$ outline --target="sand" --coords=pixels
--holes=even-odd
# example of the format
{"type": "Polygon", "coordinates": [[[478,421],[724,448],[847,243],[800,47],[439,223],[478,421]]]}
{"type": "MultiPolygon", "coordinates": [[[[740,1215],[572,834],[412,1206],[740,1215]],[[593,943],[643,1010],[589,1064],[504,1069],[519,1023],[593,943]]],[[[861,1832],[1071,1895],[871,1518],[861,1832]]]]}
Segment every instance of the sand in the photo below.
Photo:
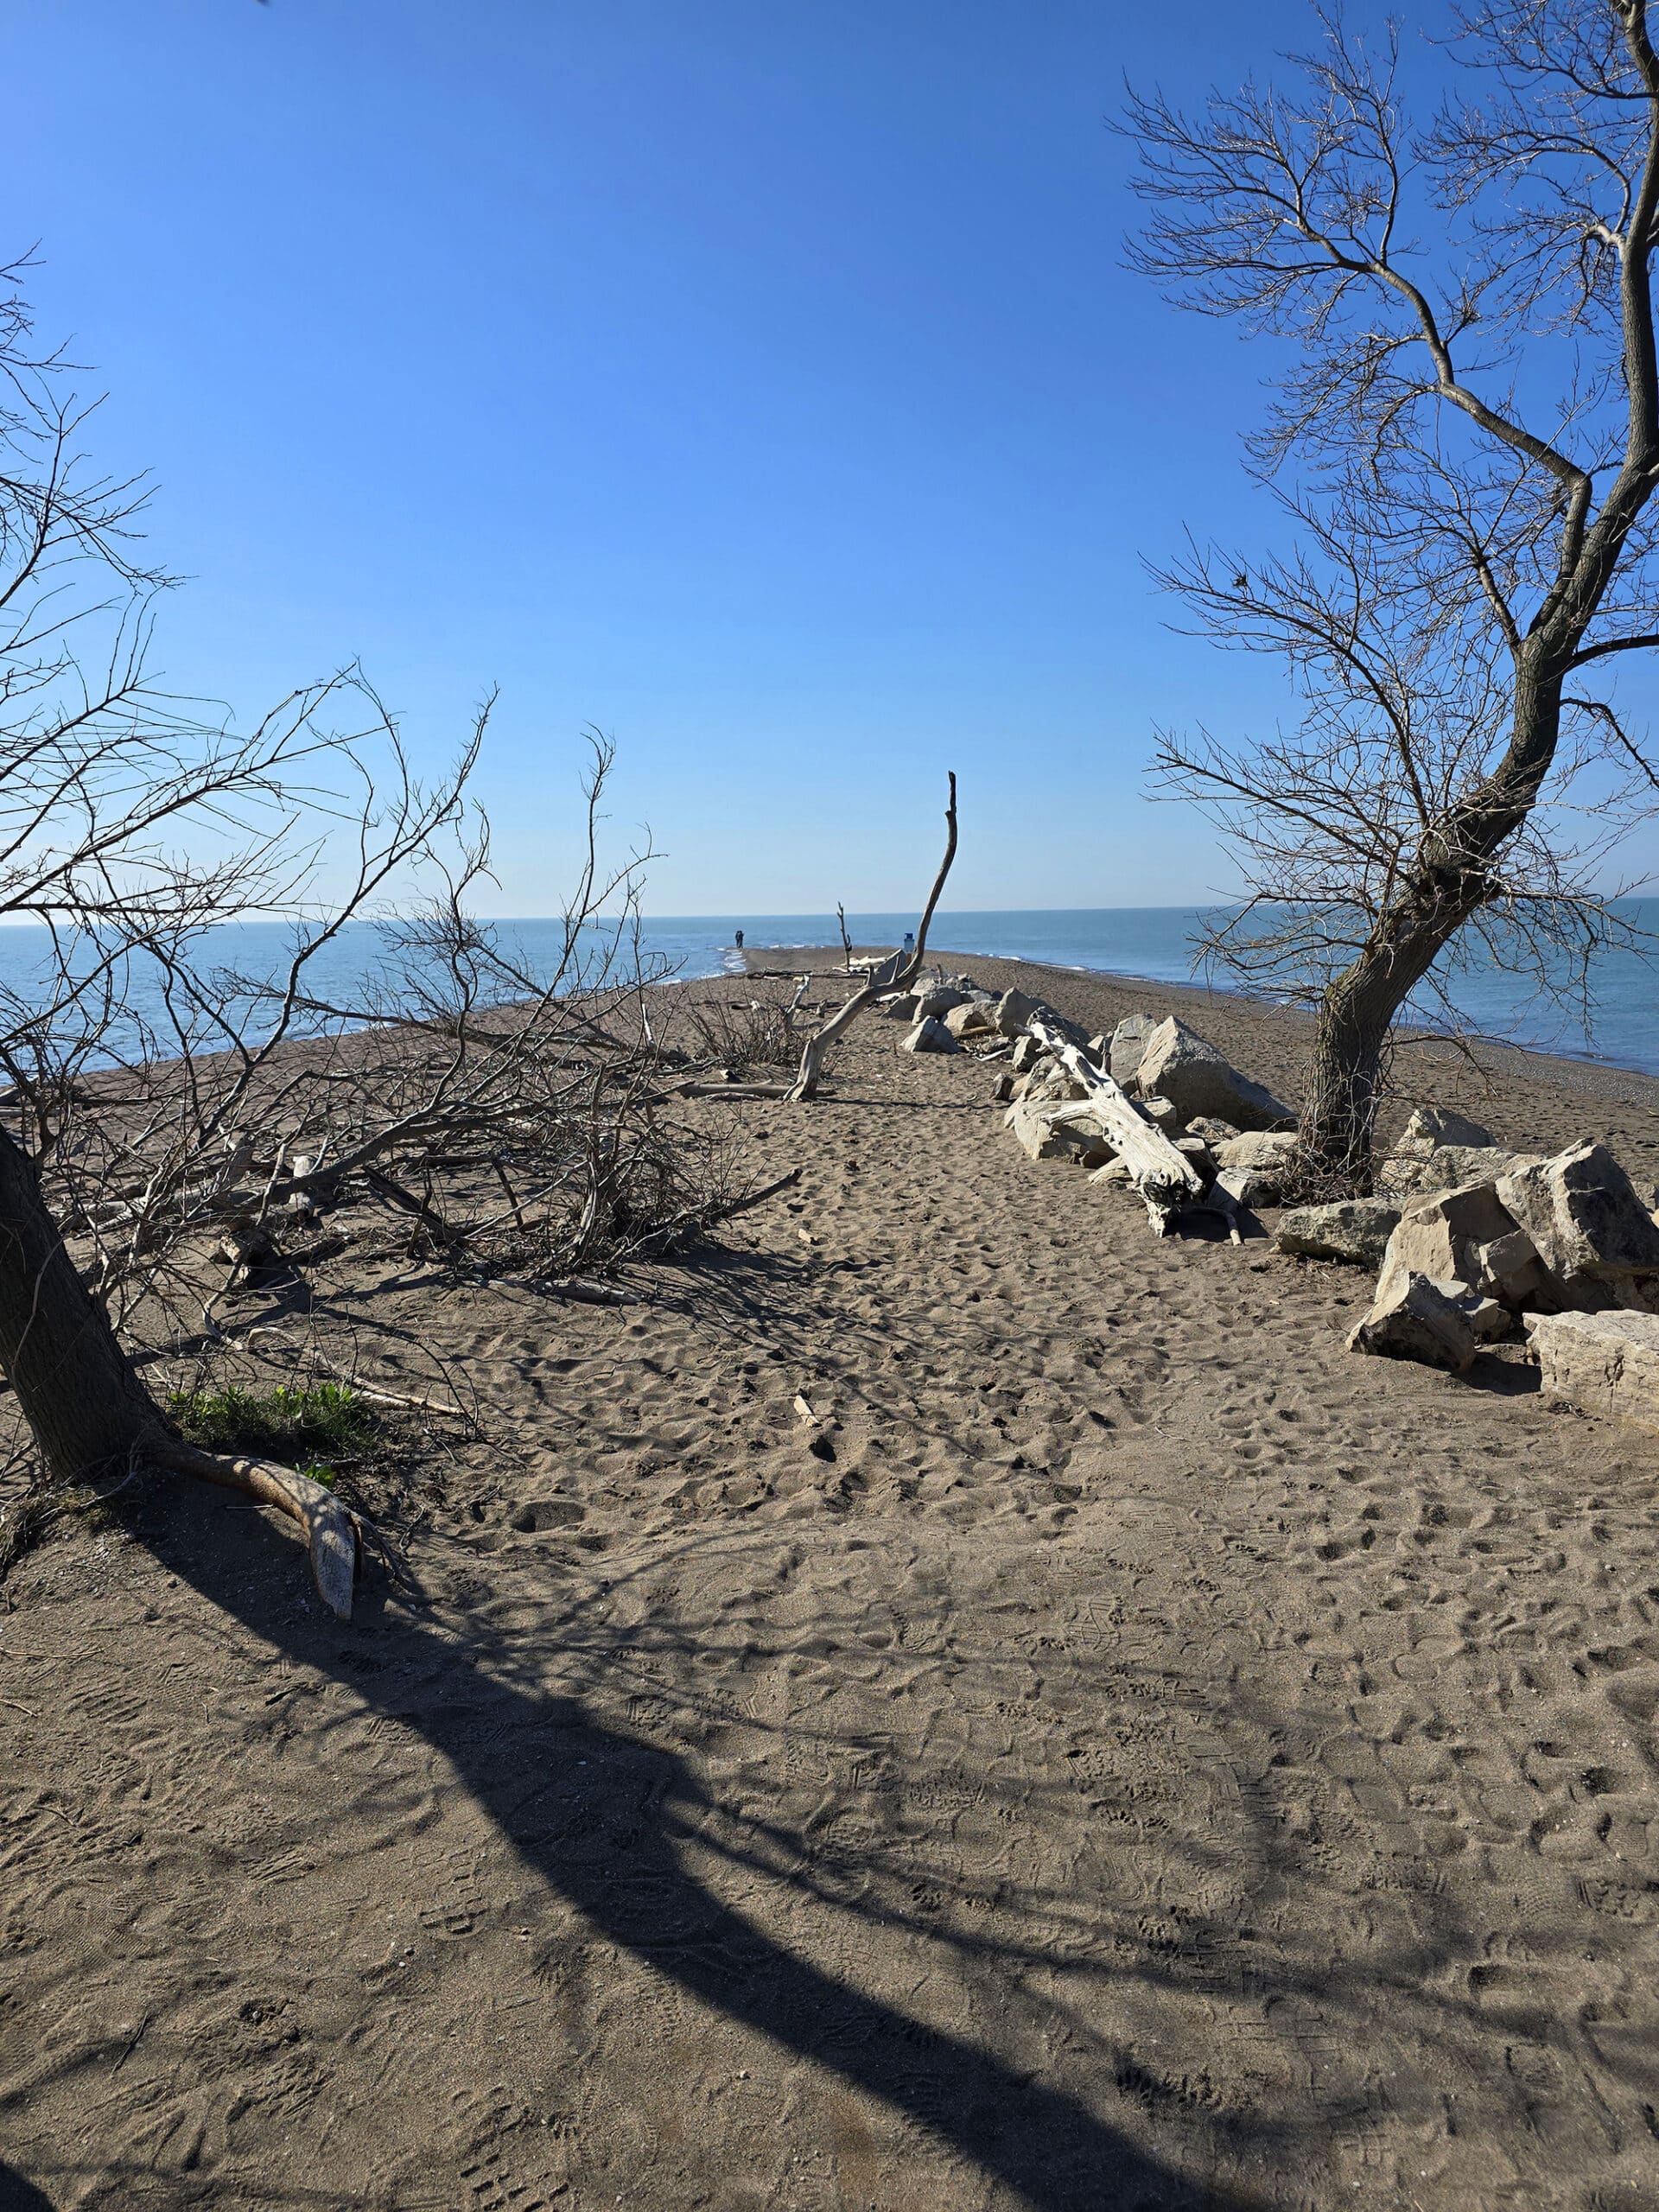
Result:
{"type": "MultiPolygon", "coordinates": [[[[349,1629],[320,1615],[287,1532],[232,1499],[158,1482],[134,1485],[104,1526],[69,1523],[13,1573],[0,1625],[0,2207],[761,2208],[821,2212],[1191,2206],[1631,2207],[1659,2203],[1658,1439],[1543,1403],[1531,1370],[1489,1356],[1465,1380],[1345,1352],[1363,1279],[1198,1235],[1154,1242],[1135,1201],[1017,1151],[974,1064],[897,1057],[893,1024],[867,1022],[817,1108],[733,1107],[761,1166],[804,1179],[694,1265],[652,1271],[643,1307],[590,1310],[420,1278],[361,1287],[361,1347],[393,1388],[442,1360],[476,1385],[488,1442],[454,1436],[409,1467],[405,1518],[418,1598],[372,1579],[349,1629]]],[[[1659,1167],[1659,1083],[1491,1051],[1484,1071],[1429,1052],[1399,1103],[1457,1102],[1517,1142],[1606,1136],[1639,1173],[1659,1167]]],[[[1265,1080],[1294,1082],[1297,1026],[1237,1001],[963,959],[988,982],[1020,979],[1088,1022],[1177,1006],[1265,1080]]]]}

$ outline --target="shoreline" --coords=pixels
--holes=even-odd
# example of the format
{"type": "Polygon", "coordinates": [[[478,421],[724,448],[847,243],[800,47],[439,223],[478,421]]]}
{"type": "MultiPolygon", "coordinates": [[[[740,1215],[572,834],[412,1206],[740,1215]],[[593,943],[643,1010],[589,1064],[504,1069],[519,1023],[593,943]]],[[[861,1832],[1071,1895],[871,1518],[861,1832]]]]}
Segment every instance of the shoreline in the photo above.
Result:
{"type": "MultiPolygon", "coordinates": [[[[1184,1007],[1215,1011],[1224,1022],[1231,1013],[1306,1035],[1313,1027],[1313,1014],[1244,993],[1194,982],[1179,983],[1117,971],[1033,961],[1019,956],[983,956],[947,948],[929,950],[927,965],[975,976],[1002,989],[1023,986],[1033,976],[1052,979],[1043,994],[1052,998],[1063,985],[1078,984],[1121,993],[1126,1012],[1150,1011],[1160,995],[1169,1000],[1168,1011],[1182,1012],[1184,1007]]],[[[1433,1061],[1480,1064],[1491,1055],[1494,1077],[1510,1071],[1592,1096],[1602,1096],[1611,1087],[1643,1086],[1646,1103],[1659,1113],[1659,1074],[1611,1060],[1582,1056],[1476,1033],[1460,1040],[1434,1032],[1414,1032],[1398,1038],[1395,1051],[1433,1061]],[[1505,1069],[1510,1061],[1525,1064],[1513,1071],[1505,1069]]],[[[758,979],[802,973],[804,963],[833,963],[826,972],[844,979],[840,946],[744,946],[745,973],[758,979]],[[798,963],[763,969],[753,964],[762,958],[798,963]]],[[[717,982],[737,972],[728,969],[686,982],[717,982]]],[[[860,954],[889,948],[855,946],[860,954]]],[[[1202,1020],[1194,1017],[1190,1024],[1204,1033],[1202,1020]]],[[[1400,1090],[1400,1077],[1390,1088],[1400,1090]]]]}

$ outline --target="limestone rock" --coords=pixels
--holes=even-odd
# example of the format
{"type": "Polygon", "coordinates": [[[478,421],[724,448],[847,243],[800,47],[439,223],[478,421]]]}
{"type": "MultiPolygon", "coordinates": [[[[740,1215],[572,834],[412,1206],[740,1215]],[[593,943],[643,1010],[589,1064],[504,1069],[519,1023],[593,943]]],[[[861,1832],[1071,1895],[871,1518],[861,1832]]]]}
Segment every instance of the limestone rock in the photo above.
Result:
{"type": "Polygon", "coordinates": [[[1016,1078],[1007,1070],[1002,1070],[997,1076],[994,1083],[991,1096],[995,1103],[1004,1103],[1012,1099],[1016,1078]]]}
{"type": "Polygon", "coordinates": [[[1214,1178],[1215,1185],[1231,1197],[1238,1205],[1250,1210],[1278,1205],[1280,1186],[1271,1176],[1254,1168],[1241,1166],[1222,1168],[1214,1178]]]}
{"type": "Polygon", "coordinates": [[[1420,1362],[1462,1373],[1477,1357],[1478,1340],[1469,1315],[1427,1276],[1402,1271],[1385,1292],[1381,1289],[1370,1310],[1348,1338],[1349,1349],[1420,1362]]]}
{"type": "Polygon", "coordinates": [[[1449,1278],[1484,1294],[1503,1294],[1516,1305],[1542,1287],[1543,1276],[1536,1255],[1490,1182],[1479,1182],[1418,1200],[1407,1207],[1389,1240],[1378,1280],[1379,1298],[1402,1277],[1419,1274],[1443,1286],[1449,1278]]]}
{"type": "Polygon", "coordinates": [[[1490,1131],[1452,1109],[1434,1107],[1418,1108],[1407,1123],[1400,1141],[1402,1147],[1424,1143],[1431,1148],[1448,1146],[1493,1148],[1497,1142],[1490,1131]]]}
{"type": "Polygon", "coordinates": [[[1041,1048],[1031,1035],[1021,1033],[1014,1042],[1012,1051],[1012,1065],[1015,1073],[1023,1074],[1031,1071],[1044,1056],[1041,1048]]]}
{"type": "Polygon", "coordinates": [[[1198,1116],[1188,1120],[1185,1133],[1190,1136],[1201,1138],[1213,1147],[1239,1136],[1241,1133],[1235,1124],[1215,1116],[1198,1116]]]}
{"type": "Polygon", "coordinates": [[[1172,1101],[1154,1095],[1139,1102],[1141,1110],[1145,1118],[1167,1131],[1181,1127],[1183,1118],[1172,1101]]]}
{"type": "Polygon", "coordinates": [[[1142,1092],[1160,1094],[1173,1102],[1184,1121],[1201,1113],[1230,1120],[1243,1130],[1266,1128],[1295,1121],[1289,1109],[1262,1086],[1236,1071],[1219,1051],[1172,1015],[1152,1032],[1139,1065],[1138,1078],[1142,1092]]]}
{"type": "Polygon", "coordinates": [[[1147,1044],[1158,1025],[1154,1018],[1145,1014],[1133,1014],[1119,1021],[1111,1035],[1109,1049],[1109,1071],[1120,1086],[1126,1088],[1135,1082],[1147,1044]]]}
{"type": "Polygon", "coordinates": [[[958,1040],[977,1035],[989,1035],[997,1033],[990,1015],[981,1002],[969,999],[950,1009],[943,1017],[944,1025],[958,1040]]]}
{"type": "Polygon", "coordinates": [[[1542,1390],[1591,1413],[1659,1430],[1659,1315],[1622,1312],[1529,1315],[1526,1327],[1540,1367],[1542,1390]]]}
{"type": "Polygon", "coordinates": [[[1298,1208],[1286,1214],[1278,1224],[1274,1239],[1280,1249],[1298,1255],[1339,1261],[1371,1268],[1381,1267],[1390,1234],[1401,1218],[1400,1208],[1383,1199],[1373,1198],[1298,1208]]]}
{"type": "Polygon", "coordinates": [[[1503,1176],[1497,1184],[1497,1196],[1531,1238],[1547,1270],[1573,1305],[1605,1304],[1611,1286],[1629,1283],[1637,1274],[1659,1274],[1659,1226],[1637,1196],[1625,1173],[1604,1145],[1588,1142],[1503,1176]]]}
{"type": "Polygon", "coordinates": [[[917,1015],[921,1020],[941,1020],[952,1010],[969,1002],[969,995],[952,985],[934,985],[917,994],[917,1015]]]}
{"type": "Polygon", "coordinates": [[[880,1015],[884,1018],[912,1024],[918,1018],[917,994],[907,991],[883,1002],[880,1008],[880,1015]]]}
{"type": "Polygon", "coordinates": [[[1090,1042],[1089,1033],[1083,1026],[1064,1016],[1045,1001],[1014,988],[1009,990],[997,1001],[991,1013],[995,1026],[1003,1036],[1012,1039],[1018,1038],[1034,1017],[1040,1017],[1056,1028],[1067,1041],[1087,1052],[1090,1042]]]}
{"type": "Polygon", "coordinates": [[[1217,1148],[1217,1159],[1222,1168],[1249,1167],[1268,1172],[1280,1166],[1299,1143],[1298,1133],[1252,1130],[1223,1141],[1217,1148]]]}
{"type": "Polygon", "coordinates": [[[1536,1161],[1537,1156],[1516,1154],[1503,1147],[1422,1146],[1414,1152],[1395,1152],[1382,1163],[1375,1178],[1377,1193],[1405,1200],[1414,1193],[1429,1193],[1479,1181],[1497,1182],[1503,1176],[1536,1161]]]}
{"type": "Polygon", "coordinates": [[[914,1053],[926,1052],[952,1054],[959,1050],[957,1039],[941,1020],[930,1017],[924,1017],[900,1044],[899,1050],[914,1053]]]}

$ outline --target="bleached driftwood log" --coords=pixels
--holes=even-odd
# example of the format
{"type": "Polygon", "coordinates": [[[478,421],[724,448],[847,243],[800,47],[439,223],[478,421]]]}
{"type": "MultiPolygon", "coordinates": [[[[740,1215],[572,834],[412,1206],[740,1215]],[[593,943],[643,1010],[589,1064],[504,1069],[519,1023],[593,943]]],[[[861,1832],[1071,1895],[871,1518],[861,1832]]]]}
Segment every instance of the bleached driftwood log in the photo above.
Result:
{"type": "Polygon", "coordinates": [[[906,988],[921,970],[925,957],[928,931],[956,853],[957,842],[957,779],[953,771],[948,775],[949,796],[946,811],[947,838],[944,855],[917,931],[915,945],[909,957],[896,952],[869,972],[865,982],[821,1028],[805,1039],[798,1078],[787,1095],[796,1103],[815,1098],[825,1053],[862,1011],[881,995],[906,988]]]}
{"type": "Polygon", "coordinates": [[[1145,1119],[1111,1077],[1103,1071],[1040,1014],[1027,1022],[1028,1033],[1085,1090],[1092,1115],[1127,1167],[1146,1205],[1154,1234],[1162,1236],[1182,1207],[1202,1198],[1205,1185],[1194,1166],[1154,1124],[1145,1119]]]}

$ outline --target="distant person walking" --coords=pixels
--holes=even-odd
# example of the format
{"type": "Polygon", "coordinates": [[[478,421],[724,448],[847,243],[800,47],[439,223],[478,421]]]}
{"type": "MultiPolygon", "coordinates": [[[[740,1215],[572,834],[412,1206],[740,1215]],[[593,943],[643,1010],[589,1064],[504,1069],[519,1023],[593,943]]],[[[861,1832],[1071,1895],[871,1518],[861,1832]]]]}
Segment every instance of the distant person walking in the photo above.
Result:
{"type": "Polygon", "coordinates": [[[734,932],[734,939],[735,948],[741,951],[744,945],[744,931],[739,927],[734,932]]]}

